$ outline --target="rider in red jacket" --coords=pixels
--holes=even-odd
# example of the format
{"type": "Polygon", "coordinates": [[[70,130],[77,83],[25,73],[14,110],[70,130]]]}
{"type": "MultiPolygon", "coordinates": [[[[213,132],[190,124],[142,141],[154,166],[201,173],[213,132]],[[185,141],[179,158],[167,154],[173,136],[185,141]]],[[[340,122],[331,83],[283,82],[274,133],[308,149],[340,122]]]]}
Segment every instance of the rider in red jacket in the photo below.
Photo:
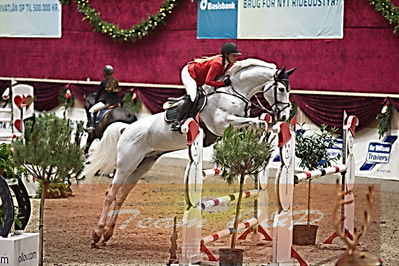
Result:
{"type": "Polygon", "coordinates": [[[184,102],[179,111],[178,117],[176,119],[172,124],[172,131],[179,131],[182,124],[188,113],[193,106],[197,95],[197,87],[204,85],[204,84],[212,86],[216,88],[228,86],[232,83],[228,77],[223,81],[216,81],[217,78],[225,74],[230,67],[237,61],[237,56],[241,54],[238,49],[237,45],[234,43],[225,43],[221,50],[221,54],[206,58],[196,59],[188,64],[182,69],[181,74],[182,81],[185,87],[188,97],[185,98],[184,102]]]}

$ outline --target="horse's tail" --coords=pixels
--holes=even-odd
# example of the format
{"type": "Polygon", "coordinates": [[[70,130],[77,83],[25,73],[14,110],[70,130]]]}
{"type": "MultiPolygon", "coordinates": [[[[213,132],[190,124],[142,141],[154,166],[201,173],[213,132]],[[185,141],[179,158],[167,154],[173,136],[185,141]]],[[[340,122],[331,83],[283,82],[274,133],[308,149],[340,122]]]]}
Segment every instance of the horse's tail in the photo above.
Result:
{"type": "Polygon", "coordinates": [[[95,175],[99,170],[101,174],[107,174],[111,173],[116,167],[117,147],[117,143],[121,135],[124,130],[129,124],[119,122],[111,123],[104,132],[103,136],[95,150],[90,155],[87,160],[89,163],[85,168],[83,174],[87,179],[95,175]]]}

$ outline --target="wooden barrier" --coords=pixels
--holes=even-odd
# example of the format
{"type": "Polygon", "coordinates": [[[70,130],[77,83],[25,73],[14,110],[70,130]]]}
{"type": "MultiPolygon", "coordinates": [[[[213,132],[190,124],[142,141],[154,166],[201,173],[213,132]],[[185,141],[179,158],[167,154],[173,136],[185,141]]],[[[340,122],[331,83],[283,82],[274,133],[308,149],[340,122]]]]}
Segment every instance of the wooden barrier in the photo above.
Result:
{"type": "MultiPolygon", "coordinates": [[[[294,257],[301,266],[308,266],[306,262],[292,246],[293,230],[292,210],[294,185],[303,180],[314,178],[334,173],[341,173],[342,177],[341,182],[344,191],[353,190],[354,178],[354,164],[353,147],[355,131],[358,120],[355,116],[350,116],[344,125],[343,164],[319,170],[311,171],[294,175],[295,145],[295,136],[294,125],[290,125],[284,122],[277,123],[273,128],[278,136],[278,144],[281,161],[281,165],[276,173],[276,188],[279,206],[279,210],[274,217],[273,226],[273,239],[266,229],[268,220],[267,213],[267,204],[268,200],[266,188],[268,176],[267,169],[258,176],[258,182],[256,189],[247,192],[246,196],[256,195],[256,200],[262,204],[256,204],[254,217],[239,225],[239,231],[246,230],[238,239],[245,239],[249,233],[254,232],[263,234],[264,240],[273,241],[272,263],[283,263],[288,262],[294,257]]],[[[184,124],[184,133],[187,133],[187,142],[189,146],[189,153],[190,159],[185,172],[186,207],[183,217],[182,246],[182,255],[179,263],[187,264],[196,263],[202,260],[201,253],[205,253],[210,261],[219,261],[205,245],[223,237],[232,234],[232,228],[227,228],[205,237],[201,237],[202,225],[202,211],[210,207],[215,206],[223,202],[229,202],[235,200],[236,194],[220,197],[202,202],[202,184],[205,176],[221,174],[219,169],[212,169],[202,170],[203,131],[193,119],[184,124]]],[[[344,231],[349,235],[353,234],[354,226],[354,203],[346,205],[342,213],[346,218],[344,222],[344,231]]],[[[333,233],[324,243],[331,243],[337,234],[333,233]]],[[[345,199],[353,199],[353,193],[348,193],[345,199]]]]}
{"type": "MultiPolygon", "coordinates": [[[[282,263],[289,262],[292,256],[302,265],[308,265],[292,247],[293,231],[292,209],[294,184],[304,180],[311,179],[334,173],[341,173],[341,183],[343,191],[352,191],[354,183],[354,172],[355,166],[353,152],[353,146],[355,133],[355,129],[358,123],[358,119],[354,116],[349,116],[343,126],[343,165],[338,165],[319,170],[309,171],[294,175],[295,143],[295,136],[294,125],[289,126],[285,123],[279,123],[273,128],[278,134],[280,153],[280,158],[282,158],[282,163],[277,173],[276,182],[280,211],[274,216],[273,231],[273,254],[272,263],[282,263]]],[[[345,233],[352,236],[354,228],[354,202],[345,206],[341,214],[345,218],[343,225],[345,233]]],[[[323,242],[325,243],[332,243],[333,239],[337,237],[335,232],[323,242]]],[[[354,200],[353,192],[351,192],[345,196],[345,200],[354,200]]]]}
{"type": "MultiPolygon", "coordinates": [[[[231,202],[237,198],[238,193],[219,197],[206,201],[202,201],[202,185],[204,177],[212,175],[215,176],[221,174],[219,169],[212,169],[202,170],[202,149],[203,131],[194,120],[189,120],[183,127],[183,132],[187,134],[187,141],[189,148],[189,154],[190,160],[187,165],[185,174],[186,208],[183,217],[182,244],[182,255],[179,263],[187,264],[196,263],[202,261],[202,253],[205,253],[209,261],[219,261],[205,245],[209,243],[226,236],[232,234],[232,228],[227,228],[208,236],[202,237],[202,211],[206,209],[217,205],[223,202],[231,202]]],[[[255,189],[244,192],[244,198],[254,198],[254,201],[266,203],[264,204],[254,204],[258,207],[254,211],[254,217],[249,220],[244,222],[239,225],[239,231],[250,229],[246,234],[253,231],[258,232],[264,235],[266,240],[271,240],[270,234],[266,231],[265,227],[260,221],[267,222],[267,194],[266,189],[268,173],[265,169],[258,176],[258,182],[255,186],[255,189]]],[[[264,120],[269,123],[270,116],[264,120]]]]}

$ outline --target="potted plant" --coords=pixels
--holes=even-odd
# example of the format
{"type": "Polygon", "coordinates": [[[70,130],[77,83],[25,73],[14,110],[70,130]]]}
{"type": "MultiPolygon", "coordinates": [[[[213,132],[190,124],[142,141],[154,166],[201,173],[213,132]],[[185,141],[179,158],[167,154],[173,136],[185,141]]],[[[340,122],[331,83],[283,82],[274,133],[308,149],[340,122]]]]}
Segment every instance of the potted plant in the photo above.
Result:
{"type": "MultiPolygon", "coordinates": [[[[331,166],[332,162],[336,162],[340,157],[339,153],[336,157],[331,157],[328,152],[328,149],[334,147],[337,142],[337,128],[327,129],[327,125],[321,125],[319,133],[308,134],[308,130],[303,129],[304,125],[303,123],[297,132],[296,137],[295,155],[301,160],[299,166],[305,169],[310,170],[320,169],[326,167],[331,166]]],[[[293,232],[293,243],[297,245],[315,245],[318,226],[310,223],[310,210],[311,188],[311,179],[308,180],[307,211],[307,223],[304,225],[294,225],[293,232]]]]}
{"type": "Polygon", "coordinates": [[[79,129],[74,129],[72,122],[68,119],[63,119],[59,118],[53,113],[45,113],[40,115],[35,121],[27,121],[25,127],[24,138],[16,141],[12,144],[14,151],[14,158],[15,162],[23,166],[26,170],[33,178],[42,182],[42,188],[39,217],[39,265],[43,265],[43,249],[44,215],[44,205],[47,192],[50,183],[63,183],[70,182],[73,178],[77,179],[79,175],[83,170],[85,157],[83,151],[79,146],[81,133],[79,129]]]}
{"type": "Polygon", "coordinates": [[[244,181],[245,175],[254,175],[267,166],[273,150],[271,144],[270,133],[265,134],[261,129],[250,127],[239,129],[235,129],[230,126],[224,133],[223,137],[218,139],[214,146],[213,162],[223,171],[222,177],[230,184],[237,180],[237,176],[239,179],[239,195],[237,200],[234,220],[233,233],[231,239],[231,245],[229,249],[219,249],[220,261],[220,265],[241,265],[243,260],[243,249],[236,249],[237,232],[239,221],[244,181]]]}

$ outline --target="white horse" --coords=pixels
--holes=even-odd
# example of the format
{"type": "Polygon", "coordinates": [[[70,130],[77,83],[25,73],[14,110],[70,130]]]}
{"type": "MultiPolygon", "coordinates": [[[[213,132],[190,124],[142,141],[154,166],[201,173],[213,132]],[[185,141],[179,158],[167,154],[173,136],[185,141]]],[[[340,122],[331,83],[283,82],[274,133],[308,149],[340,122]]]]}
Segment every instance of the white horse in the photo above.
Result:
{"type": "MultiPolygon", "coordinates": [[[[103,173],[112,172],[116,167],[116,172],[111,185],[107,188],[102,212],[97,227],[92,234],[92,247],[98,247],[97,243],[103,238],[102,244],[109,240],[113,233],[119,211],[129,192],[134,188],[140,177],[150,169],[156,160],[164,153],[187,148],[185,135],[175,131],[171,131],[170,125],[164,119],[164,113],[158,113],[137,121],[132,124],[116,123],[110,125],[106,130],[98,147],[88,159],[91,163],[85,170],[85,177],[93,176],[99,170],[103,173]],[[109,209],[114,200],[115,201],[112,215],[108,216],[109,209]]],[[[230,125],[238,128],[250,125],[264,126],[265,122],[257,118],[248,117],[251,97],[262,91],[272,108],[270,111],[277,120],[287,120],[290,110],[288,77],[295,69],[285,71],[285,68],[278,70],[276,65],[255,59],[246,59],[236,63],[226,74],[230,76],[232,86],[218,88],[215,93],[213,89],[205,86],[205,91],[213,91],[207,95],[207,103],[200,114],[200,118],[211,132],[218,136],[223,135],[225,129],[230,125]]]]}

